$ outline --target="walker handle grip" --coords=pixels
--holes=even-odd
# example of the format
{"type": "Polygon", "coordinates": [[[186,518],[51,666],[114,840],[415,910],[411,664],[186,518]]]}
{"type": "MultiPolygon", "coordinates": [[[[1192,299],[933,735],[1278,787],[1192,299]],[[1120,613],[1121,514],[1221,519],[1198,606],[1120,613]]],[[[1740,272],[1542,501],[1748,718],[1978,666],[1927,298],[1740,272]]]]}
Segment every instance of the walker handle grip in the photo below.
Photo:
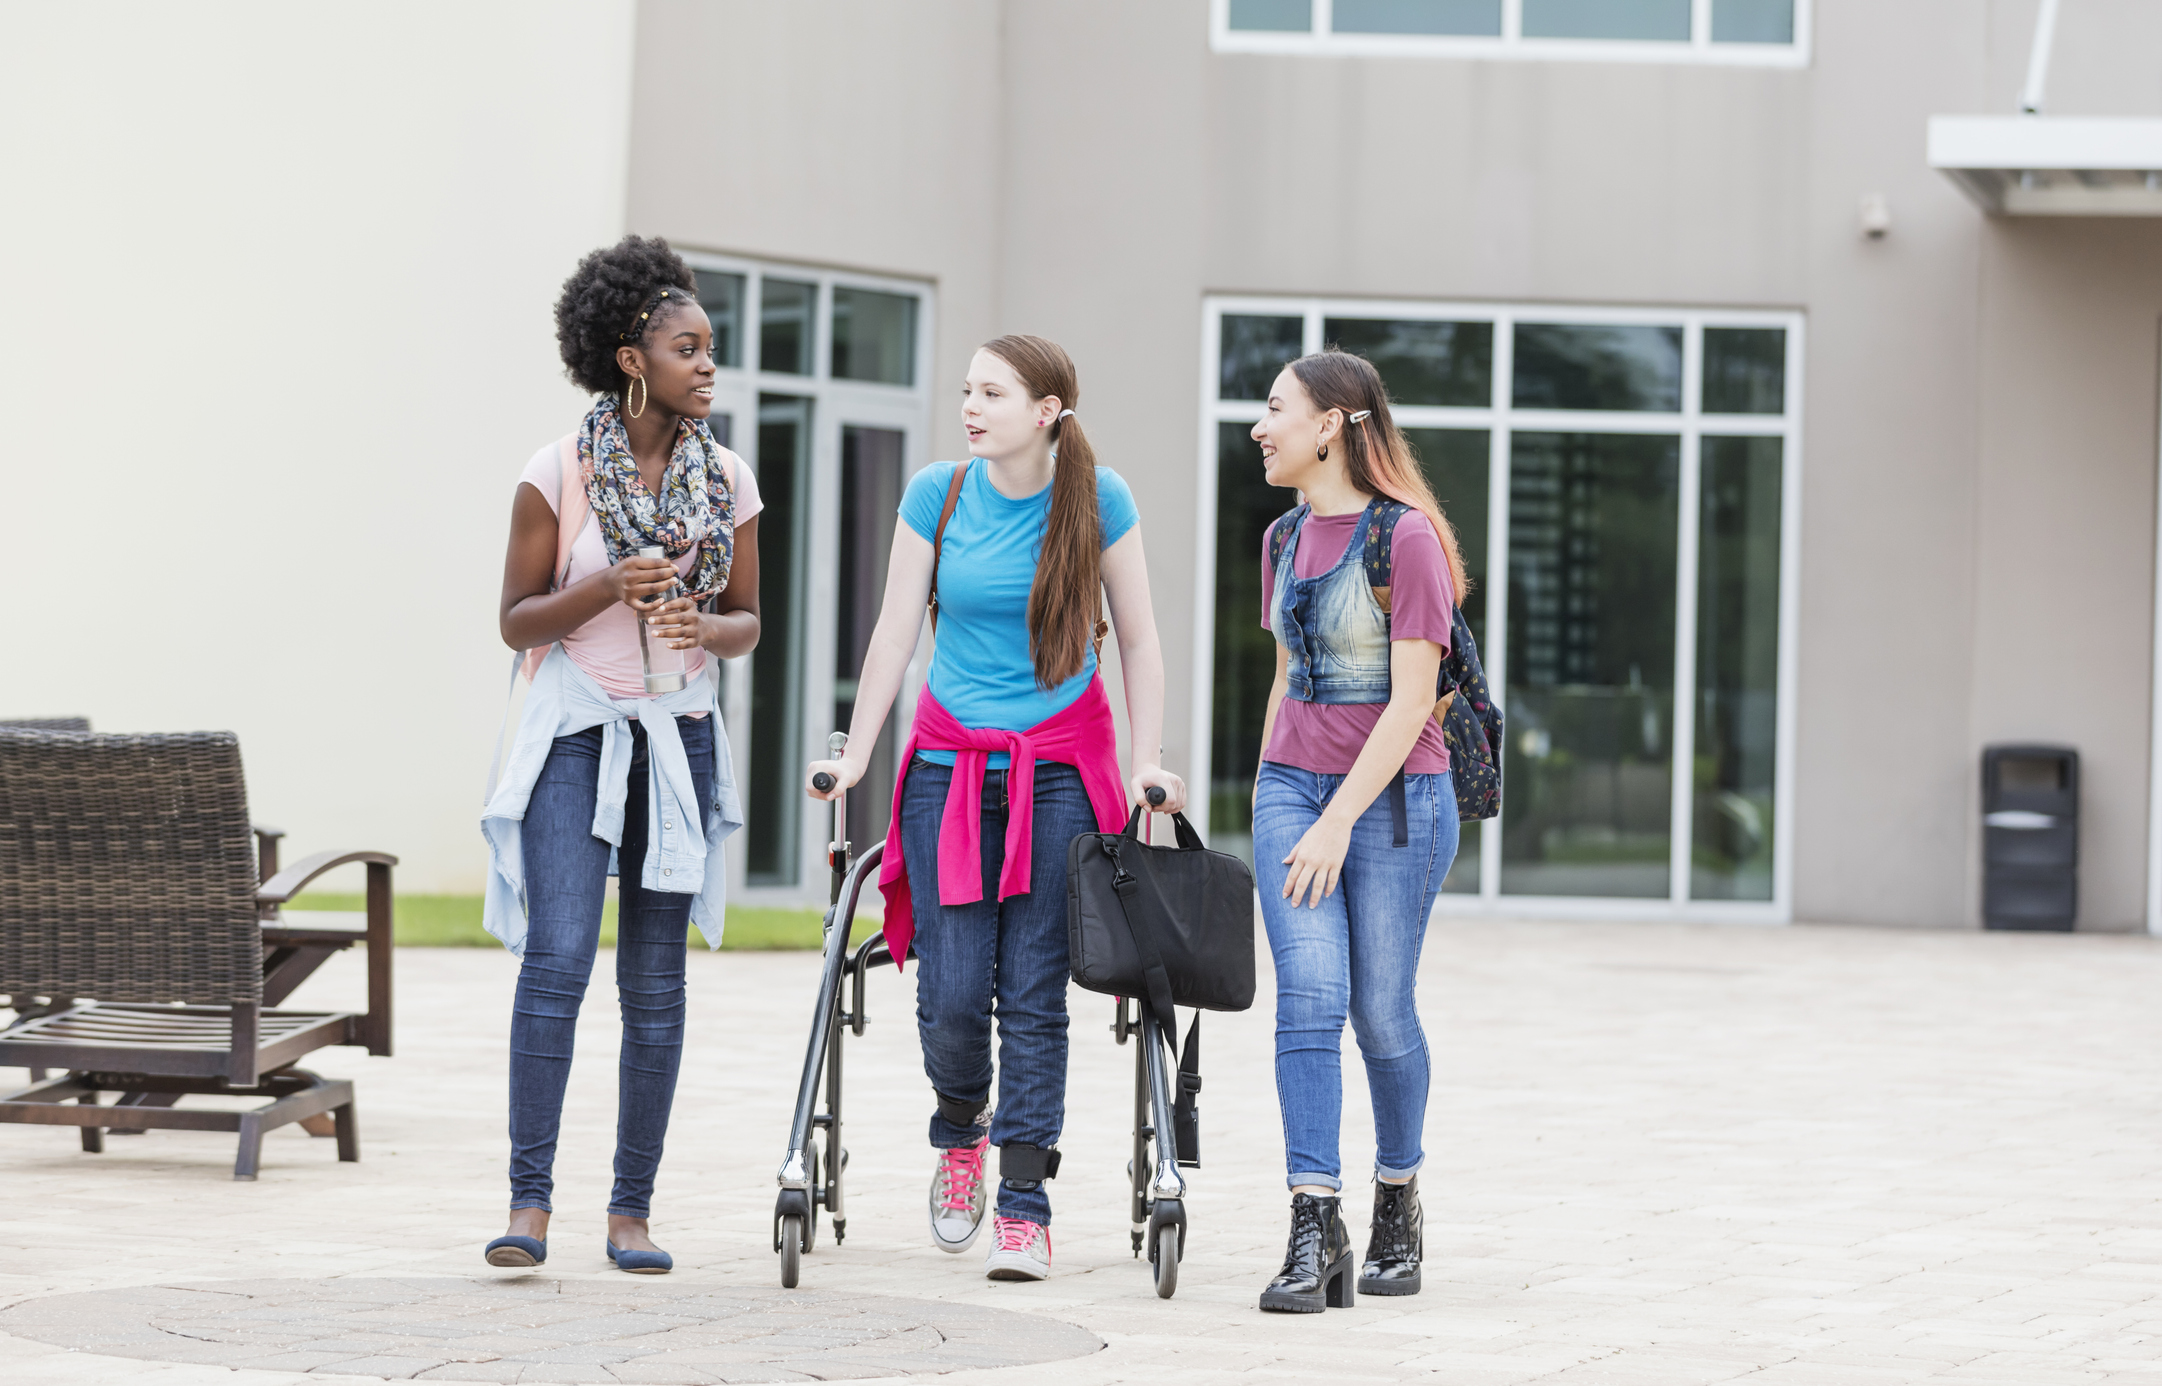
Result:
{"type": "Polygon", "coordinates": [[[836,783],[834,776],[822,771],[816,773],[812,778],[812,782],[815,789],[822,793],[831,791],[836,783]]]}
{"type": "Polygon", "coordinates": [[[1152,808],[1160,806],[1165,802],[1166,792],[1162,787],[1152,786],[1146,790],[1146,799],[1152,808]]]}

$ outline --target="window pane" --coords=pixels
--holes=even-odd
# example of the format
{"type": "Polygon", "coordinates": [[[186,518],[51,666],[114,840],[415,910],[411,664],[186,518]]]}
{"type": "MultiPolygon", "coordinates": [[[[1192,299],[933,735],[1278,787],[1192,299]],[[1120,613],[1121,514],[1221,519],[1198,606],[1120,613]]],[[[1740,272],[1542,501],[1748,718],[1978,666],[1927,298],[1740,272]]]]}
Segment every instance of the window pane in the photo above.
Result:
{"type": "MultiPolygon", "coordinates": [[[[850,726],[862,664],[882,603],[889,555],[902,492],[904,436],[899,430],[844,425],[842,432],[833,729],[845,731],[850,726]]],[[[886,719],[863,778],[847,798],[847,826],[850,840],[864,845],[886,837],[894,784],[895,718],[886,719]]]]}
{"type": "Polygon", "coordinates": [[[1308,32],[1312,27],[1311,0],[1230,0],[1228,27],[1233,30],[1308,32]]]}
{"type": "Polygon", "coordinates": [[[1513,388],[1514,405],[1524,408],[1678,412],[1681,405],[1682,334],[1680,327],[1527,324],[1516,327],[1513,388]]]}
{"type": "Polygon", "coordinates": [[[813,321],[817,291],[816,285],[767,277],[762,282],[760,369],[769,372],[802,375],[812,375],[813,321]]]}
{"type": "Polygon", "coordinates": [[[1265,481],[1260,451],[1249,435],[1251,424],[1226,422],[1218,424],[1218,441],[1211,775],[1208,815],[1211,846],[1251,859],[1251,798],[1260,756],[1262,722],[1275,668],[1275,638],[1261,625],[1263,541],[1269,523],[1298,503],[1295,491],[1270,487],[1265,481]]]}
{"type": "Polygon", "coordinates": [[[713,335],[715,363],[724,367],[740,367],[742,363],[742,316],[745,293],[744,275],[704,270],[694,271],[699,299],[709,318],[713,335]]]}
{"type": "Polygon", "coordinates": [[[1528,37],[1630,39],[1688,41],[1691,35],[1691,0],[1523,0],[1522,33],[1528,37]]]}
{"type": "Polygon", "coordinates": [[[1712,39],[1716,42],[1739,42],[1791,44],[1794,38],[1794,0],[1713,0],[1712,23],[1712,39]]]}
{"type": "Polygon", "coordinates": [[[796,787],[803,757],[805,536],[808,513],[811,400],[781,395],[759,396],[756,469],[764,508],[759,518],[762,637],[751,662],[752,725],[749,737],[749,769],[747,879],[754,884],[794,885],[798,878],[802,796],[796,787]]]}
{"type": "Polygon", "coordinates": [[[1227,315],[1223,316],[1221,330],[1220,398],[1228,400],[1266,400],[1269,387],[1285,364],[1300,355],[1303,338],[1303,318],[1292,316],[1227,315]]]}
{"type": "Polygon", "coordinates": [[[1511,441],[1508,668],[1502,890],[1510,894],[1663,898],[1669,895],[1672,717],[1679,440],[1671,436],[1517,433],[1511,441]]]}
{"type": "Polygon", "coordinates": [[[1332,25],[1335,32],[1496,36],[1501,35],[1501,0],[1334,0],[1332,25]]]}
{"type": "Polygon", "coordinates": [[[1370,360],[1382,376],[1392,402],[1399,404],[1487,407],[1491,404],[1491,367],[1493,332],[1492,323],[1330,318],[1324,323],[1324,340],[1370,360]]]}
{"type": "MultiPolygon", "coordinates": [[[[1404,429],[1446,518],[1455,529],[1471,590],[1462,607],[1482,650],[1485,639],[1487,532],[1489,505],[1489,435],[1486,430],[1404,429]]],[[[1480,888],[1479,823],[1465,823],[1456,859],[1443,884],[1444,892],[1476,895],[1480,888]]]]}
{"type": "Polygon", "coordinates": [[[1776,752],[1782,466],[1782,441],[1775,437],[1702,439],[1701,516],[1697,622],[1697,675],[1691,896],[1700,899],[1771,901],[1776,752]]]}
{"type": "Polygon", "coordinates": [[[833,294],[831,373],[834,378],[912,385],[917,302],[914,296],[835,286],[833,294]]]}
{"type": "Polygon", "coordinates": [[[1703,411],[1709,413],[1754,414],[1781,414],[1784,410],[1786,335],[1783,329],[1743,329],[1707,328],[1704,334],[1703,411]]]}

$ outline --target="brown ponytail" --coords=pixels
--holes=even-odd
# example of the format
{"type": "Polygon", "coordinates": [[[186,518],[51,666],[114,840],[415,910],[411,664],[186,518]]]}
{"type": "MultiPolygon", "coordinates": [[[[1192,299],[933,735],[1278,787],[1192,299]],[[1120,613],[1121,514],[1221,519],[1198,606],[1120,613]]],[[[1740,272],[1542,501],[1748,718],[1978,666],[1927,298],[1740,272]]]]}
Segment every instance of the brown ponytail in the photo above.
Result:
{"type": "Polygon", "coordinates": [[[1449,569],[1456,605],[1461,606],[1470,591],[1455,529],[1445,517],[1407,440],[1393,421],[1385,388],[1376,368],[1363,357],[1332,348],[1296,359],[1288,364],[1319,412],[1340,409],[1347,420],[1342,438],[1349,482],[1363,494],[1387,496],[1424,514],[1438,534],[1449,569]],[[1363,411],[1367,417],[1355,423],[1349,421],[1363,411]]]}
{"type": "MultiPolygon", "coordinates": [[[[1098,508],[1095,456],[1076,415],[1067,413],[1050,426],[1055,458],[1052,494],[1027,613],[1031,656],[1039,687],[1051,689],[1080,673],[1087,659],[1100,609],[1102,531],[1098,508]]],[[[982,349],[1008,364],[1033,399],[1057,396],[1063,411],[1078,408],[1077,368],[1063,348],[1041,337],[1014,333],[986,342],[982,349]]]]}

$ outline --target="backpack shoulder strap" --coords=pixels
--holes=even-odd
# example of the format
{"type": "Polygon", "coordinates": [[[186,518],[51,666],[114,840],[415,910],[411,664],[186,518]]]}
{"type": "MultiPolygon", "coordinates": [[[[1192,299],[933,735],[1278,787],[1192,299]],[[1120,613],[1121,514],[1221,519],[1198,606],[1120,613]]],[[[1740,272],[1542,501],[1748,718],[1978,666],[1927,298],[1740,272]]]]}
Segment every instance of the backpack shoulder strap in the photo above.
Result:
{"type": "Polygon", "coordinates": [[[1268,559],[1272,569],[1280,562],[1283,552],[1299,529],[1310,512],[1310,507],[1302,503],[1273,523],[1269,533],[1268,559]]]}
{"type": "Polygon", "coordinates": [[[933,537],[934,559],[927,606],[935,638],[939,606],[938,593],[938,573],[942,553],[943,535],[957,507],[972,458],[957,464],[952,475],[940,517],[933,537]]]}
{"type": "Polygon", "coordinates": [[[1397,522],[1412,508],[1400,502],[1383,498],[1377,499],[1367,533],[1362,561],[1370,588],[1375,600],[1385,614],[1390,613],[1393,576],[1393,536],[1397,522]]]}

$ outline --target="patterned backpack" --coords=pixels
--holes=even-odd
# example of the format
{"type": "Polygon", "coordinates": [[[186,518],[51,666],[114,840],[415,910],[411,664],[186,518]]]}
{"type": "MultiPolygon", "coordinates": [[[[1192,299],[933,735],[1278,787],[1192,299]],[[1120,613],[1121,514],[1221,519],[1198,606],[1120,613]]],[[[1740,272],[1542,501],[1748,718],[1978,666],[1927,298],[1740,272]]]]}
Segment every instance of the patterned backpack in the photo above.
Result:
{"type": "MultiPolygon", "coordinates": [[[[1504,714],[1491,696],[1473,635],[1460,607],[1453,608],[1450,648],[1442,660],[1437,677],[1436,717],[1441,723],[1461,822],[1495,818],[1500,809],[1504,714]]],[[[1394,500],[1377,498],[1362,557],[1369,588],[1385,616],[1390,611],[1393,564],[1393,534],[1397,521],[1412,508],[1394,500]]],[[[1271,530],[1269,561],[1273,570],[1292,534],[1302,525],[1310,509],[1301,504],[1271,530]]]]}

